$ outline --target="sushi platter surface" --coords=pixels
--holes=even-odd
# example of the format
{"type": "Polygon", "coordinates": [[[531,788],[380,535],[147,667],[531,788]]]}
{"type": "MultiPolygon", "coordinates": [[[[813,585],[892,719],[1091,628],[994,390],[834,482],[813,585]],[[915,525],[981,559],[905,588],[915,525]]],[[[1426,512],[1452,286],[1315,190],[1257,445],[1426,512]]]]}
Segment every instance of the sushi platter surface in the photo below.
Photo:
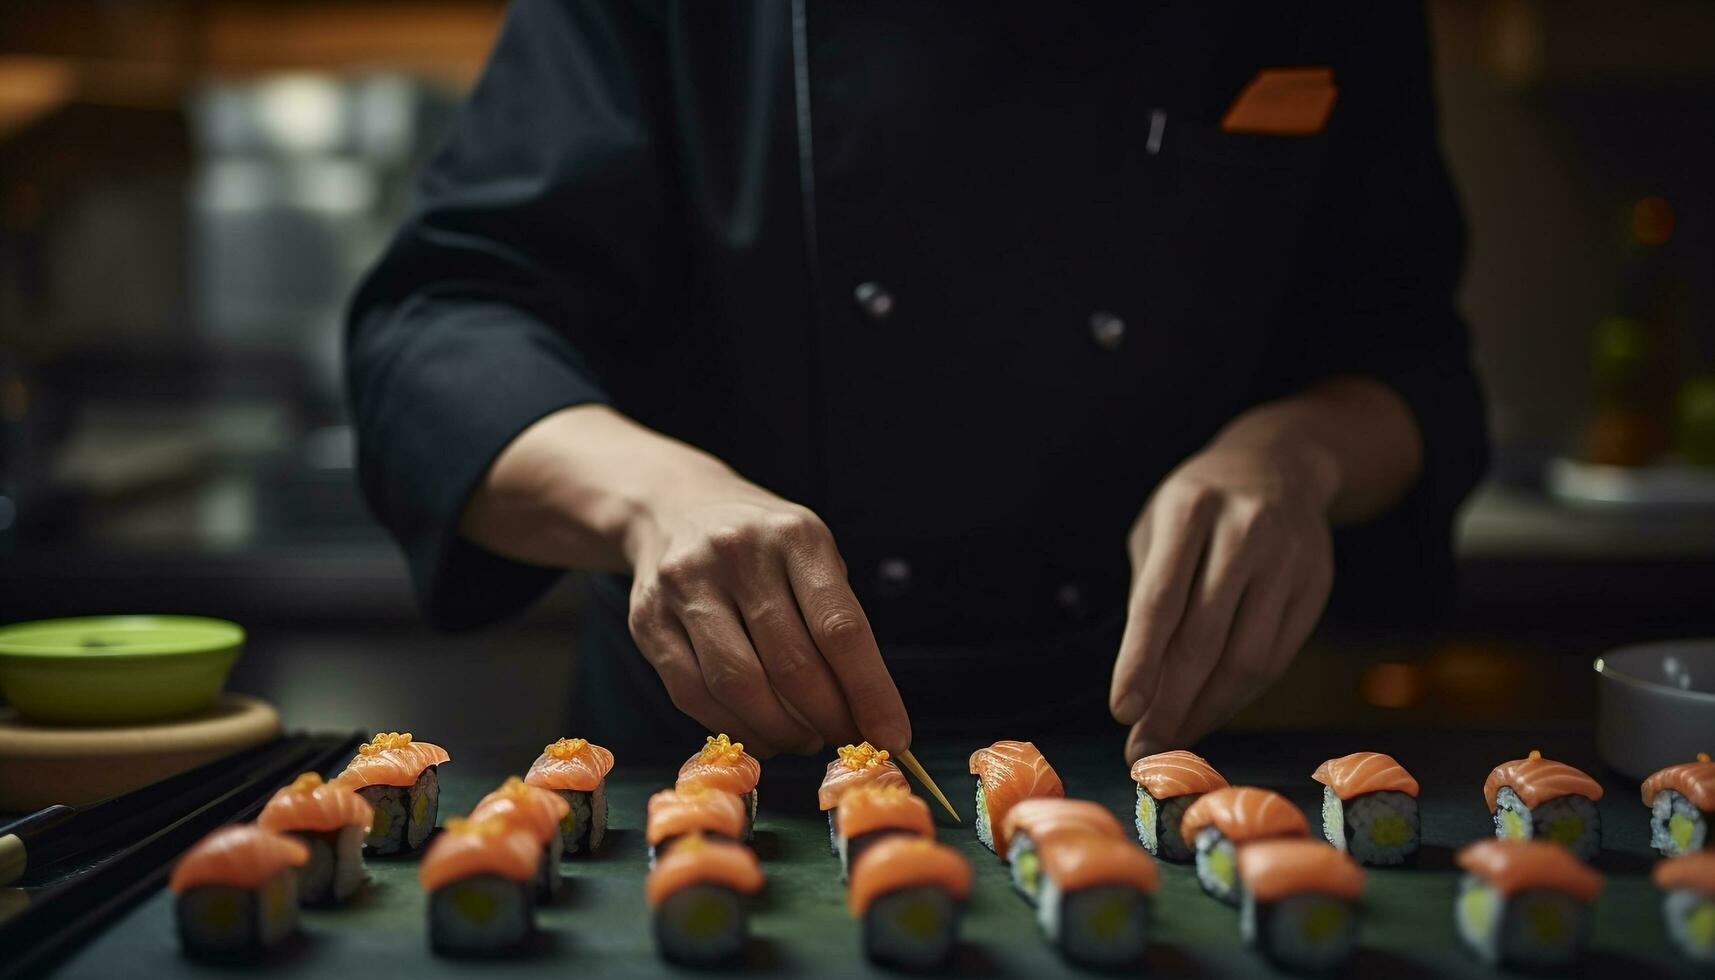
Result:
{"type": "MultiPolygon", "coordinates": [[[[1454,909],[1473,880],[1454,861],[1465,844],[1494,838],[1497,818],[1485,804],[1484,778],[1504,760],[1526,775],[1566,759],[1599,779],[1608,792],[1592,791],[1603,823],[1601,853],[1591,865],[1606,883],[1590,905],[1591,939],[1580,961],[1583,975],[1697,976],[1663,933],[1661,892],[1651,880],[1650,809],[1640,804],[1638,784],[1599,767],[1589,731],[1529,734],[1337,733],[1215,737],[1198,749],[1234,787],[1256,787],[1261,819],[1278,820],[1274,807],[1297,808],[1317,827],[1334,792],[1419,793],[1422,843],[1405,865],[1363,868],[1362,927],[1352,975],[1506,976],[1479,963],[1462,945],[1454,909]],[[1408,776],[1348,753],[1360,748],[1383,750],[1411,770],[1408,776]],[[1347,759],[1349,773],[1318,767],[1347,759]],[[1539,747],[1548,758],[1525,757],[1524,747],[1539,747]]],[[[662,962],[645,883],[651,857],[643,829],[646,800],[674,782],[674,769],[618,760],[604,786],[610,817],[603,842],[557,862],[563,878],[554,901],[538,906],[534,939],[503,962],[437,954],[430,948],[431,911],[418,850],[368,858],[368,879],[343,906],[302,909],[302,936],[269,953],[265,972],[276,977],[364,975],[424,978],[504,972],[525,976],[659,976],[676,969],[662,962]]],[[[895,976],[862,956],[864,927],[853,919],[840,857],[830,852],[832,822],[816,804],[823,760],[771,759],[763,763],[752,839],[718,847],[751,849],[767,881],[751,902],[749,936],[738,962],[721,973],[785,976],[895,976]]],[[[974,827],[943,820],[933,829],[940,845],[884,841],[892,851],[923,847],[921,860],[945,863],[949,882],[970,868],[958,945],[947,976],[1084,976],[1043,939],[1038,910],[1018,895],[1018,871],[988,851],[974,827]]],[[[1275,965],[1243,947],[1240,912],[1210,895],[1195,866],[1160,859],[1139,864],[1133,877],[1154,892],[1147,951],[1137,974],[1156,976],[1278,976],[1275,965]]],[[[1128,836],[1093,849],[1127,861],[1142,861],[1132,829],[1140,792],[1108,743],[1041,740],[1067,796],[1092,801],[988,828],[990,838],[1033,832],[1047,842],[1056,820],[1074,820],[1110,835],[1117,821],[1128,836]]],[[[257,968],[187,961],[181,953],[172,894],[162,889],[90,936],[49,975],[105,978],[117,975],[237,975],[257,968]]],[[[526,798],[524,788],[503,778],[529,768],[532,751],[524,746],[510,765],[486,765],[450,746],[454,760],[439,773],[441,828],[426,844],[431,852],[446,835],[475,832],[450,816],[526,798]]],[[[1341,894],[1355,894],[1359,872],[1313,832],[1292,846],[1247,852],[1295,874],[1311,865],[1345,877],[1341,894]]],[[[919,755],[967,816],[977,781],[964,773],[972,746],[938,746],[919,755]]],[[[1074,872],[1045,852],[1043,879],[1070,882],[1074,872]]],[[[702,791],[681,781],[677,791],[687,799],[702,791]]],[[[304,793],[320,792],[319,780],[303,780],[304,793]]],[[[902,789],[876,788],[878,801],[902,789]]],[[[1529,797],[1524,777],[1509,777],[1529,797]]],[[[1371,816],[1353,807],[1347,819],[1371,816]]]]}

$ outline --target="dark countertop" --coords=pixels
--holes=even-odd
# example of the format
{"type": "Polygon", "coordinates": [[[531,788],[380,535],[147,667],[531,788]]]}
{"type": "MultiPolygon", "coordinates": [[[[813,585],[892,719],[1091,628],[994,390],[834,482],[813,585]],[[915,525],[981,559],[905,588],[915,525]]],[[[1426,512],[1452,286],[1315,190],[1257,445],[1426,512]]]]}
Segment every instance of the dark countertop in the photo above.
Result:
{"type": "MultiPolygon", "coordinates": [[[[1634,785],[1600,769],[1589,730],[1565,729],[1533,735],[1412,731],[1219,736],[1201,748],[1232,782],[1261,784],[1285,792],[1318,824],[1320,789],[1308,775],[1326,757],[1365,748],[1393,753],[1421,780],[1425,846],[1419,867],[1371,872],[1356,976],[1485,976],[1455,941],[1451,912],[1458,876],[1450,864],[1453,848],[1491,832],[1479,789],[1489,767],[1534,749],[1586,768],[1603,780],[1607,887],[1596,906],[1594,941],[1583,975],[1691,975],[1665,944],[1656,892],[1649,883],[1648,818],[1634,785]]],[[[280,977],[354,976],[422,978],[495,972],[547,976],[657,976],[667,970],[653,954],[641,886],[645,848],[640,831],[643,799],[672,778],[671,768],[639,769],[621,759],[611,782],[613,837],[601,855],[567,861],[568,886],[559,903],[538,913],[545,938],[533,957],[502,964],[475,964],[432,957],[427,951],[424,903],[411,860],[373,860],[371,885],[351,908],[305,912],[305,939],[257,972],[280,977]]],[[[836,860],[827,853],[825,821],[812,805],[823,760],[775,760],[764,764],[756,847],[771,881],[755,915],[752,972],[772,975],[883,976],[859,959],[856,925],[846,916],[836,860]]],[[[971,746],[943,746],[920,754],[966,816],[965,826],[942,826],[940,836],[969,855],[978,873],[965,924],[958,975],[1036,977],[1074,973],[1044,946],[1030,909],[1011,891],[1005,866],[977,844],[970,830],[970,780],[962,763],[971,746]]],[[[1190,867],[1164,864],[1147,973],[1154,976],[1274,975],[1239,944],[1235,911],[1201,894],[1190,867]]],[[[106,978],[121,974],[231,976],[235,970],[190,963],[178,955],[169,896],[162,892],[145,901],[62,965],[56,976],[106,978]]],[[[1129,816],[1134,792],[1112,743],[1038,741],[1074,796],[1089,796],[1129,816]]],[[[508,773],[526,767],[534,749],[489,759],[452,745],[454,760],[443,772],[443,816],[460,812],[508,773]]]]}

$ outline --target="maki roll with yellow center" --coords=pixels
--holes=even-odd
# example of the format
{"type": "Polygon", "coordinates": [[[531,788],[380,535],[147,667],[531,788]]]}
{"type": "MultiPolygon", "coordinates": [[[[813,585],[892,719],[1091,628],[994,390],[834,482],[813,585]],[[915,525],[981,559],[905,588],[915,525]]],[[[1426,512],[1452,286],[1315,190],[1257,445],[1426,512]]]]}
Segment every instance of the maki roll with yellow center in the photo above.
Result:
{"type": "Polygon", "coordinates": [[[1200,756],[1186,750],[1176,750],[1143,757],[1133,764],[1130,774],[1137,785],[1135,825],[1139,841],[1151,855],[1170,861],[1190,861],[1194,855],[1193,847],[1181,836],[1180,829],[1184,812],[1204,794],[1228,786],[1227,781],[1200,756]]]}
{"type": "Polygon", "coordinates": [[[1227,787],[1207,793],[1187,810],[1181,824],[1181,835],[1195,847],[1195,864],[1199,882],[1208,894],[1228,904],[1238,905],[1239,897],[1235,849],[1255,841],[1279,838],[1301,838],[1309,835],[1309,824],[1300,810],[1278,793],[1255,787],[1227,787]]]}
{"type": "Polygon", "coordinates": [[[1382,753],[1360,752],[1322,762],[1312,777],[1324,786],[1322,820],[1324,837],[1336,848],[1349,853],[1363,865],[1397,865],[1405,863],[1418,849],[1420,841],[1420,822],[1417,797],[1420,784],[1395,759],[1382,753]]]}
{"type": "Polygon", "coordinates": [[[926,837],[892,836],[867,849],[852,867],[848,896],[850,913],[862,923],[862,946],[867,959],[878,964],[910,970],[932,970],[946,966],[957,949],[960,917],[971,888],[972,871],[968,861],[955,850],[926,837]]]}
{"type": "Polygon", "coordinates": [[[1667,934],[1675,947],[1690,960],[1705,966],[1715,966],[1715,851],[1704,850],[1661,861],[1652,871],[1652,880],[1663,893],[1662,911],[1667,934]]]}
{"type": "Polygon", "coordinates": [[[766,880],[754,854],[744,845],[710,839],[700,834],[688,834],[659,858],[645,882],[645,897],[652,911],[654,933],[659,954],[671,962],[694,967],[731,966],[742,961],[748,937],[747,899],[761,891],[766,880]]]}
{"type": "Polygon", "coordinates": [[[1007,812],[1021,800],[1042,797],[1065,797],[1062,781],[1037,748],[1030,742],[1002,740],[973,753],[969,760],[969,772],[976,777],[975,802],[976,807],[975,832],[979,841],[1004,860],[1008,851],[1004,823],[1007,812]]]}
{"type": "Polygon", "coordinates": [[[608,750],[581,738],[561,738],[545,747],[543,752],[532,764],[524,779],[526,784],[558,793],[568,803],[568,811],[560,825],[561,847],[564,854],[586,854],[600,847],[605,838],[608,816],[605,782],[615,763],[614,755],[608,750]]]}
{"type": "Polygon", "coordinates": [[[749,819],[745,804],[736,794],[699,785],[684,790],[663,790],[652,795],[648,800],[645,837],[649,850],[649,867],[677,841],[689,834],[701,834],[707,838],[739,842],[749,819]]]}
{"type": "Polygon", "coordinates": [[[1709,819],[1715,811],[1715,764],[1706,753],[1699,753],[1696,761],[1666,767],[1652,774],[1642,783],[1643,804],[1651,809],[1651,845],[1665,857],[1677,857],[1710,847],[1709,819]]]}
{"type": "Polygon", "coordinates": [[[451,760],[447,752],[438,745],[413,740],[411,733],[383,732],[361,745],[358,754],[333,782],[353,788],[373,809],[374,815],[364,844],[370,853],[382,855],[420,848],[434,830],[438,816],[439,790],[438,767],[451,760]]]}
{"type": "Polygon", "coordinates": [[[1493,816],[1497,838],[1511,840],[1545,839],[1561,845],[1584,860],[1593,860],[1601,850],[1601,823],[1596,804],[1603,796],[1602,787],[1586,773],[1567,764],[1543,758],[1540,752],[1533,749],[1527,758],[1506,762],[1494,769],[1484,783],[1484,797],[1493,816]]]}
{"type": "Polygon", "coordinates": [[[461,956],[493,956],[523,952],[534,934],[534,892],[542,849],[534,834],[502,819],[473,820],[454,818],[426,852],[419,868],[419,881],[429,896],[429,936],[432,949],[438,953],[461,956]]]}
{"type": "Polygon", "coordinates": [[[1242,889],[1240,929],[1246,944],[1276,965],[1290,972],[1316,973],[1334,971],[1348,962],[1357,945],[1359,926],[1359,907],[1366,875],[1350,856],[1313,840],[1300,838],[1261,841],[1241,846],[1236,857],[1242,889]]]}
{"type": "Polygon", "coordinates": [[[760,762],[744,751],[743,743],[732,741],[725,733],[707,737],[705,746],[682,765],[674,788],[682,790],[701,786],[733,793],[744,801],[747,815],[743,840],[750,841],[758,804],[757,786],[760,778],[760,762]]]}
{"type": "Polygon", "coordinates": [[[175,865],[168,884],[175,897],[175,916],[184,954],[200,958],[240,958],[258,955],[296,932],[298,921],[297,870],[309,860],[309,849],[300,841],[249,824],[219,828],[187,851],[175,865]]]}
{"type": "Polygon", "coordinates": [[[1464,944],[1484,963],[1505,968],[1541,971],[1562,970],[1573,964],[1585,947],[1589,930],[1589,907],[1602,889],[1602,877],[1564,847],[1545,840],[1493,839],[1466,846],[1456,856],[1456,864],[1466,872],[1455,903],[1456,928],[1464,944]]]}
{"type": "Polygon", "coordinates": [[[857,788],[845,794],[835,812],[836,852],[840,858],[842,878],[849,877],[851,869],[864,852],[884,839],[895,836],[934,838],[933,820],[927,803],[912,794],[904,786],[874,785],[857,788]]]}
{"type": "Polygon", "coordinates": [[[1040,882],[1041,861],[1038,853],[1046,840],[1057,835],[1072,833],[1091,834],[1124,840],[1126,835],[1123,826],[1106,807],[1091,801],[1054,798],[1038,798],[1021,801],[1006,816],[1004,831],[1009,842],[1007,855],[1015,889],[1030,902],[1035,903],[1040,882]]]}
{"type": "Polygon", "coordinates": [[[1072,963],[1093,969],[1112,970],[1133,966],[1141,960],[1147,944],[1152,900],[1160,884],[1153,860],[1142,848],[1119,835],[1076,832],[1044,837],[1037,842],[1041,870],[1036,913],[1046,938],[1072,963]]]}
{"type": "Polygon", "coordinates": [[[302,842],[308,850],[308,861],[298,869],[297,893],[300,903],[308,906],[338,904],[350,898],[367,877],[362,857],[363,845],[373,819],[373,808],[346,784],[325,784],[319,773],[302,773],[292,784],[277,791],[257,817],[257,825],[266,830],[289,835],[302,842]]]}
{"type": "Polygon", "coordinates": [[[530,834],[538,843],[541,853],[535,881],[539,898],[550,902],[557,894],[562,880],[560,862],[563,852],[561,832],[563,821],[570,809],[570,804],[558,794],[546,789],[529,785],[517,776],[510,776],[499,788],[482,798],[469,816],[473,820],[497,820],[530,834]]]}

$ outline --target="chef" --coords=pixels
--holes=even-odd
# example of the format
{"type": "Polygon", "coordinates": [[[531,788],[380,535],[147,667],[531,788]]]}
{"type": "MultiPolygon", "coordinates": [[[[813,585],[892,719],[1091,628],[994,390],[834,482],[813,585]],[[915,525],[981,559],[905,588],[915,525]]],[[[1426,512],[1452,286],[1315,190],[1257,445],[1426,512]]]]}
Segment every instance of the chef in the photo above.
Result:
{"type": "Polygon", "coordinates": [[[1194,744],[1284,672],[1331,603],[1336,615],[1407,624],[1435,614],[1451,590],[1450,519],[1486,459],[1481,402],[1453,298],[1462,258],[1462,220],[1438,148],[1423,9],[1411,4],[1154,2],[1051,6],[863,0],[715,4],[517,0],[462,117],[420,177],[408,216],[353,302],[347,373],[365,495],[405,549],[429,621],[464,628],[518,613],[569,568],[592,573],[579,659],[577,730],[680,749],[700,729],[728,732],[762,755],[864,739],[893,748],[964,724],[988,740],[1098,727],[1120,734],[1128,756],[1194,744]]]}

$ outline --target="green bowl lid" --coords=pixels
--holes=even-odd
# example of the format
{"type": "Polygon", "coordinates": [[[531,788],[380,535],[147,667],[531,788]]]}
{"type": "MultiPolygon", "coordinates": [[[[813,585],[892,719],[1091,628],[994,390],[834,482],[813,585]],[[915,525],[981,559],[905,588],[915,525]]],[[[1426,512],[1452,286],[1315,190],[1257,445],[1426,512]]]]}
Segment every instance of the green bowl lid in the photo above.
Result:
{"type": "Polygon", "coordinates": [[[193,616],[135,615],[68,618],[27,622],[0,627],[0,654],[38,657],[179,655],[230,650],[242,645],[246,636],[242,627],[229,621],[193,616]]]}

